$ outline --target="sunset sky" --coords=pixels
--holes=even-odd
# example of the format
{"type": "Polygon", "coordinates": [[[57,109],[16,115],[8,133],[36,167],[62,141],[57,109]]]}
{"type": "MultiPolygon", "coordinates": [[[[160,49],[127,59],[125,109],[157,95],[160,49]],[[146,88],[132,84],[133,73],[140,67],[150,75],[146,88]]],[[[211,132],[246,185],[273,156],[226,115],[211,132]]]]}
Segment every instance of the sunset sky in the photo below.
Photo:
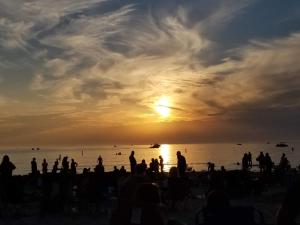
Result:
{"type": "Polygon", "coordinates": [[[0,0],[0,146],[51,145],[92,145],[104,143],[182,143],[258,141],[299,139],[300,131],[300,1],[296,0],[190,0],[52,0],[0,0]]]}

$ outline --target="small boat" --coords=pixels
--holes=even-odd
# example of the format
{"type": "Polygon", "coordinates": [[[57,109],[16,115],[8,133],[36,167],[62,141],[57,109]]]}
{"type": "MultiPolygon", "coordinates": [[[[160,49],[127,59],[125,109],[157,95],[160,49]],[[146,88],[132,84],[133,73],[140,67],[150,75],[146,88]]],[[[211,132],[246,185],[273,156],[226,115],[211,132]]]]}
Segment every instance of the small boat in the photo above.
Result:
{"type": "Polygon", "coordinates": [[[159,148],[160,146],[161,145],[156,143],[151,146],[149,147],[152,148],[159,148]]]}
{"type": "Polygon", "coordinates": [[[288,147],[288,144],[285,142],[281,142],[277,144],[276,143],[276,147],[288,147]]]}
{"type": "Polygon", "coordinates": [[[121,152],[117,152],[116,155],[122,155],[122,153],[121,152]]]}
{"type": "Polygon", "coordinates": [[[243,145],[241,143],[237,143],[237,145],[243,145]]]}

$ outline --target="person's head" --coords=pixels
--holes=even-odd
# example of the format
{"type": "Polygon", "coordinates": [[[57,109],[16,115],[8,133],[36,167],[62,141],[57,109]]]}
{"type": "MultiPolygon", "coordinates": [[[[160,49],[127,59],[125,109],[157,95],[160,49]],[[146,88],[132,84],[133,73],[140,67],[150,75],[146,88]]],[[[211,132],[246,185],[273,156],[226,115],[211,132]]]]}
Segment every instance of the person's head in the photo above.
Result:
{"type": "Polygon", "coordinates": [[[35,156],[32,160],[32,161],[36,161],[36,160],[35,156]]]}
{"type": "Polygon", "coordinates": [[[114,170],[117,170],[117,166],[114,166],[114,170]]]}
{"type": "Polygon", "coordinates": [[[144,158],[142,161],[142,164],[145,164],[146,163],[144,158]]]}
{"type": "Polygon", "coordinates": [[[136,153],[133,151],[131,151],[131,155],[134,155],[136,153]]]}
{"type": "Polygon", "coordinates": [[[269,153],[264,154],[267,156],[269,156],[269,153]]]}
{"type": "Polygon", "coordinates": [[[285,157],[285,153],[284,154],[283,152],[282,157],[285,157]]]}
{"type": "Polygon", "coordinates": [[[74,159],[72,157],[71,162],[74,162],[74,159]]]}
{"type": "Polygon", "coordinates": [[[121,166],[121,169],[124,170],[125,169],[124,166],[121,166]]]}
{"type": "Polygon", "coordinates": [[[174,166],[170,168],[169,173],[169,177],[175,178],[178,177],[178,171],[177,167],[174,166]]]}
{"type": "Polygon", "coordinates": [[[2,163],[6,163],[10,161],[9,158],[9,156],[8,155],[4,155],[2,161],[2,163]]]}
{"type": "Polygon", "coordinates": [[[159,159],[162,159],[162,156],[160,154],[159,159]]]}
{"type": "Polygon", "coordinates": [[[179,151],[177,151],[177,157],[181,156],[181,152],[179,151]]]}
{"type": "Polygon", "coordinates": [[[43,162],[46,162],[46,159],[44,157],[43,162]]]}

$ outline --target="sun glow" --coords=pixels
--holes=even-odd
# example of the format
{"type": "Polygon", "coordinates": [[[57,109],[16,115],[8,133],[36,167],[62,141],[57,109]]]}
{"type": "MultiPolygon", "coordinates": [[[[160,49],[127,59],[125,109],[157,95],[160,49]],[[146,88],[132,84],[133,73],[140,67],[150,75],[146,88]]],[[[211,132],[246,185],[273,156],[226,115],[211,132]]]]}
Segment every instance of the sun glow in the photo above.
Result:
{"type": "Polygon", "coordinates": [[[156,109],[155,107],[156,111],[160,114],[160,116],[164,117],[168,117],[170,113],[170,103],[167,97],[164,96],[160,98],[156,103],[156,109]]]}
{"type": "Polygon", "coordinates": [[[162,144],[160,147],[160,153],[163,159],[164,159],[164,163],[168,163],[170,160],[169,161],[170,157],[170,145],[166,144],[162,144]]]}

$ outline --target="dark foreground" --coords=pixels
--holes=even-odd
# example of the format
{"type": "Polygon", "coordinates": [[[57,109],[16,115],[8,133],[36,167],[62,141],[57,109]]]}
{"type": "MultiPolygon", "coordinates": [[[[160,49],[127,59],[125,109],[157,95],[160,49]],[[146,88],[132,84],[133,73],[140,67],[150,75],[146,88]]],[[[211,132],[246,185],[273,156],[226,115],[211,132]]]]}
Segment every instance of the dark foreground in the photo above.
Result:
{"type": "MultiPolygon", "coordinates": [[[[8,181],[1,180],[0,187],[1,194],[0,203],[0,224],[41,224],[49,225],[68,224],[126,224],[127,215],[131,224],[139,224],[141,215],[138,209],[151,205],[148,211],[151,218],[162,218],[166,221],[173,218],[175,222],[169,224],[196,224],[196,215],[199,214],[199,224],[202,224],[205,211],[209,206],[208,199],[212,190],[218,193],[209,200],[221,208],[225,205],[238,208],[245,206],[255,210],[254,221],[260,222],[260,212],[265,224],[276,224],[276,214],[280,206],[284,201],[287,189],[291,187],[298,181],[299,173],[292,169],[284,174],[276,173],[268,174],[243,171],[189,172],[183,179],[166,173],[143,173],[132,175],[128,173],[122,175],[109,172],[100,177],[94,173],[88,172],[84,174],[49,174],[21,176],[14,176],[8,181]],[[159,205],[158,212],[164,212],[163,216],[152,215],[153,209],[159,205]],[[156,184],[154,189],[146,185],[144,189],[138,188],[144,183],[148,184],[152,183],[156,184]],[[160,193],[160,197],[155,196],[155,187],[160,193]]],[[[240,223],[247,224],[243,219],[236,216],[240,223]]],[[[161,224],[158,220],[156,224],[161,224]]]]}

